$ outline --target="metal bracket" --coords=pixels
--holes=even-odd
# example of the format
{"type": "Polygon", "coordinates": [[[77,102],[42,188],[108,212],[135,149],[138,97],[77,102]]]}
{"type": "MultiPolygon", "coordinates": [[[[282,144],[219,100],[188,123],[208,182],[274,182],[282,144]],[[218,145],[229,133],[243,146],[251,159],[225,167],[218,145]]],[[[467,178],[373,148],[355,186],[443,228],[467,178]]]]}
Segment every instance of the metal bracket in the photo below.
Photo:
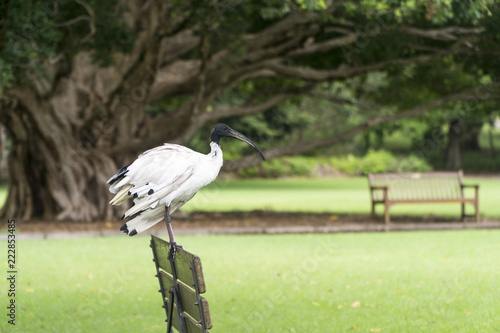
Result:
{"type": "MultiPolygon", "coordinates": [[[[171,307],[170,313],[174,312],[173,311],[174,305],[178,306],[177,307],[177,318],[179,323],[180,329],[180,333],[187,333],[187,331],[181,299],[180,298],[179,283],[177,277],[177,273],[175,263],[175,256],[170,256],[169,254],[168,259],[170,263],[172,274],[174,282],[174,286],[169,289],[173,291],[173,298],[171,297],[170,307],[171,307]]],[[[167,331],[167,333],[171,333],[172,316],[167,318],[169,325],[170,331],[167,331]]],[[[176,244],[172,245],[176,247],[176,244]]]]}

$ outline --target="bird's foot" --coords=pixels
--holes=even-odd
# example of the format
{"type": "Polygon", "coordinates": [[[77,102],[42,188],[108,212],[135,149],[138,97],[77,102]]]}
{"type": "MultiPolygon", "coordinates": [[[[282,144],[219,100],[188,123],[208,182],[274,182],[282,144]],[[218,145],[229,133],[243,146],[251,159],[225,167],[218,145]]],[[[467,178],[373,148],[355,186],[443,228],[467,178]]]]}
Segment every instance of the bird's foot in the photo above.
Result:
{"type": "Polygon", "coordinates": [[[170,242],[170,247],[168,256],[168,260],[174,260],[177,252],[177,249],[182,249],[184,248],[180,245],[174,242],[172,242],[171,244],[170,242]]]}

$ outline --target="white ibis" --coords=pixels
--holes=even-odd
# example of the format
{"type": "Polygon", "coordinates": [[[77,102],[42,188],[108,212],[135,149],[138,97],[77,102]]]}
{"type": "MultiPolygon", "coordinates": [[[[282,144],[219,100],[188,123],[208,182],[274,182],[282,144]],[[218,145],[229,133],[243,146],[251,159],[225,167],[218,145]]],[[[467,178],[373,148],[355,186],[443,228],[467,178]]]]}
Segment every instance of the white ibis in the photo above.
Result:
{"type": "Polygon", "coordinates": [[[107,181],[110,192],[117,193],[109,204],[118,205],[133,197],[133,206],[123,215],[122,219],[131,219],[119,229],[129,235],[133,236],[144,231],[165,219],[171,244],[174,252],[176,244],[170,221],[170,215],[193,197],[198,190],[212,182],[217,176],[223,163],[223,155],[219,143],[220,137],[232,137],[243,141],[254,147],[265,161],[264,155],[257,145],[245,136],[224,124],[216,124],[211,133],[211,151],[206,155],[194,151],[188,148],[174,144],[166,144],[149,150],[143,153],[131,164],[122,168],[107,181]]]}

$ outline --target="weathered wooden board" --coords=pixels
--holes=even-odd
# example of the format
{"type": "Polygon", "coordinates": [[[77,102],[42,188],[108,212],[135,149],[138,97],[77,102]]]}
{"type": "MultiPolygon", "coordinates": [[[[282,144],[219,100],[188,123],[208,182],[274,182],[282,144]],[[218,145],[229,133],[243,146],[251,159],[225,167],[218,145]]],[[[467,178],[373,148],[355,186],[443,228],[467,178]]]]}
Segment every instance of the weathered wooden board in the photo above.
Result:
{"type": "MultiPolygon", "coordinates": [[[[186,320],[185,320],[187,328],[187,333],[203,333],[203,329],[202,326],[193,319],[188,316],[185,316],[186,320]]],[[[173,317],[172,325],[179,333],[180,331],[179,321],[177,319],[177,307],[174,302],[174,306],[173,317]]],[[[170,301],[167,301],[167,304],[170,308],[170,301]]]]}
{"type": "MultiPolygon", "coordinates": [[[[199,257],[191,253],[179,248],[176,252],[176,256],[174,261],[175,269],[176,267],[177,278],[189,286],[194,286],[193,274],[190,268],[191,260],[194,264],[195,274],[199,288],[199,292],[202,293],[206,292],[206,287],[203,275],[201,261],[199,257]]],[[[155,236],[152,236],[152,242],[157,258],[159,267],[168,273],[172,274],[170,263],[168,259],[169,247],[169,242],[161,239],[155,236]]]]}
{"type": "MultiPolygon", "coordinates": [[[[191,316],[195,321],[200,322],[201,320],[201,315],[197,303],[198,301],[196,293],[192,288],[182,283],[179,283],[179,288],[180,298],[182,301],[183,311],[191,316]]],[[[203,314],[205,321],[205,325],[206,329],[212,328],[212,323],[210,315],[208,302],[205,298],[201,297],[201,302],[203,314]]],[[[162,285],[166,293],[172,287],[174,287],[174,281],[172,275],[164,271],[160,272],[161,277],[162,285]]],[[[165,294],[169,297],[171,295],[168,293],[165,294]]]]}

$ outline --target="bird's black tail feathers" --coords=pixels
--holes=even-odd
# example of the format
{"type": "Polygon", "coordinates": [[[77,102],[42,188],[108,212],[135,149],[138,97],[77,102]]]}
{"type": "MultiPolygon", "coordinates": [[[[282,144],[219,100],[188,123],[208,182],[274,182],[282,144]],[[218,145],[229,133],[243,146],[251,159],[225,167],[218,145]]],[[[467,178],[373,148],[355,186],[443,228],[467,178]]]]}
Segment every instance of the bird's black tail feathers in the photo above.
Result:
{"type": "Polygon", "coordinates": [[[126,174],[129,171],[128,168],[130,165],[130,164],[122,168],[106,182],[111,185],[115,183],[117,181],[122,179],[126,174]]]}

